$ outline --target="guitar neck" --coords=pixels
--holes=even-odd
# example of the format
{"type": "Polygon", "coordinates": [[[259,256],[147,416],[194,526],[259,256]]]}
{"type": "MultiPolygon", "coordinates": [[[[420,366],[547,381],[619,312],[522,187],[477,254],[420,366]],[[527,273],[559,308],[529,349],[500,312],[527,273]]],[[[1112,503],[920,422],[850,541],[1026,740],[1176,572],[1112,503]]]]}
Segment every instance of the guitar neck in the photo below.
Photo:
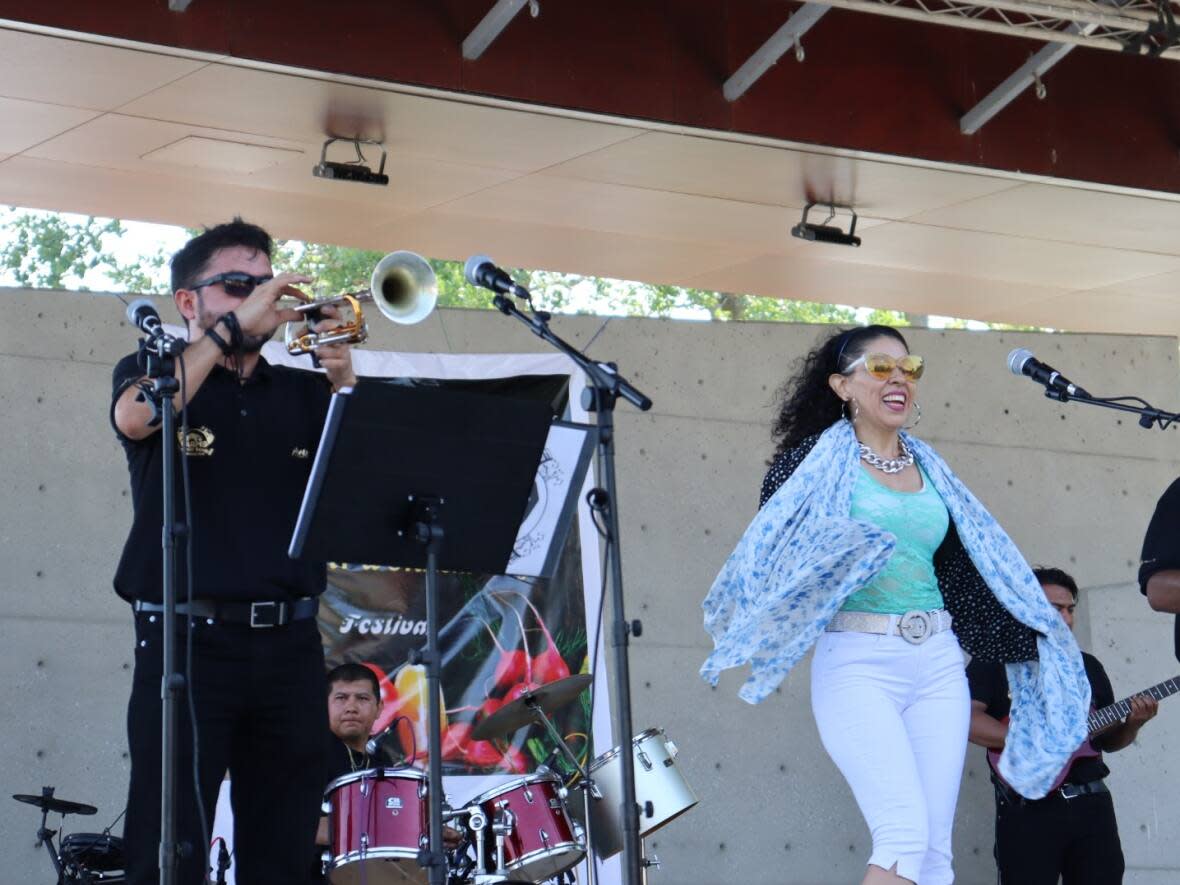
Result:
{"type": "MultiPolygon", "coordinates": [[[[1088,721],[1089,736],[1093,737],[1105,730],[1118,724],[1129,715],[1131,707],[1131,698],[1129,697],[1097,710],[1089,716],[1088,721]]],[[[1180,692],[1180,675],[1159,683],[1143,691],[1137,693],[1151,696],[1157,700],[1161,700],[1174,694],[1180,692]]]]}

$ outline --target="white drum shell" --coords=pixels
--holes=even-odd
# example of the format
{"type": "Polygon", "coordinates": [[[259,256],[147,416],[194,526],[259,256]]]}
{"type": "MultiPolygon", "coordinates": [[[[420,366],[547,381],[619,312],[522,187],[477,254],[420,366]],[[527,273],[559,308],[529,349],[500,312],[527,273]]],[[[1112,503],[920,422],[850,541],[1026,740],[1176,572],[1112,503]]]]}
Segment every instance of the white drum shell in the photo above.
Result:
{"type": "MultiPolygon", "coordinates": [[[[639,825],[640,836],[647,836],[694,806],[698,799],[675,764],[675,747],[667,739],[663,729],[651,728],[636,736],[632,742],[635,777],[636,800],[641,810],[639,825]],[[642,811],[648,802],[652,803],[653,815],[647,818],[642,811]]],[[[622,787],[622,762],[620,748],[616,747],[596,758],[589,767],[589,772],[602,799],[591,799],[591,839],[596,852],[603,860],[623,850],[622,787]]],[[[578,790],[568,803],[571,813],[584,824],[583,791],[578,790]]]]}

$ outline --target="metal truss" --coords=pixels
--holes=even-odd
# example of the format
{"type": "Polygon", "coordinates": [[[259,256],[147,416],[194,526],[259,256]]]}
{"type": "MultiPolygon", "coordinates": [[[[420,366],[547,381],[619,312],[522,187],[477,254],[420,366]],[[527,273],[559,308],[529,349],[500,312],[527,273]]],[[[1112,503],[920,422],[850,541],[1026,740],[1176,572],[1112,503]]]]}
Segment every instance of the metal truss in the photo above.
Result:
{"type": "Polygon", "coordinates": [[[825,5],[868,13],[1053,42],[1125,52],[1139,53],[1180,60],[1180,46],[1174,45],[1177,36],[1173,17],[1180,12],[1180,3],[1175,0],[1069,0],[900,0],[824,0],[825,5]]]}

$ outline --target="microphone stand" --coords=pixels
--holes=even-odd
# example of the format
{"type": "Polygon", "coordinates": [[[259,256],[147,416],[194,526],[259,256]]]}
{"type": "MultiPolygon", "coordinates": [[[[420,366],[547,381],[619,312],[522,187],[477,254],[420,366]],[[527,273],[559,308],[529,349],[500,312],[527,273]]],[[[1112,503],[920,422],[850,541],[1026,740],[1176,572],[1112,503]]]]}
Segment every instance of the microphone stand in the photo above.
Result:
{"type": "Polygon", "coordinates": [[[175,790],[176,782],[176,726],[179,694],[184,687],[184,675],[176,670],[175,634],[177,597],[175,560],[177,539],[187,534],[187,527],[175,520],[175,411],[171,400],[180,389],[175,374],[175,359],[184,350],[185,342],[158,329],[140,341],[140,360],[147,376],[152,379],[151,390],[145,394],[154,415],[149,425],[161,424],[163,518],[162,535],[163,556],[162,585],[162,715],[161,838],[159,851],[160,885],[176,885],[181,849],[176,840],[175,790]]]}
{"type": "Polygon", "coordinates": [[[1064,403],[1072,401],[1132,413],[1139,415],[1138,423],[1142,428],[1150,430],[1156,424],[1162,430],[1180,419],[1180,414],[1167,412],[1155,408],[1139,397],[1097,398],[1085,393],[1070,394],[1066,391],[1045,387],[1045,397],[1064,403]],[[1137,400],[1142,406],[1120,401],[1124,399],[1137,400]]]}
{"type": "Polygon", "coordinates": [[[641,636],[641,621],[629,622],[625,619],[618,518],[614,436],[614,407],[620,396],[644,412],[652,406],[651,400],[620,376],[614,364],[594,361],[549,330],[549,312],[532,309],[531,317],[520,311],[506,295],[497,292],[492,302],[498,310],[521,321],[535,334],[571,359],[585,373],[590,385],[583,393],[583,406],[597,416],[599,477],[603,487],[592,492],[604,514],[607,528],[606,558],[611,581],[612,624],[611,641],[614,651],[614,683],[618,711],[615,741],[621,748],[622,773],[623,867],[625,885],[641,885],[641,847],[638,834],[639,820],[635,791],[628,647],[630,635],[641,636]]]}

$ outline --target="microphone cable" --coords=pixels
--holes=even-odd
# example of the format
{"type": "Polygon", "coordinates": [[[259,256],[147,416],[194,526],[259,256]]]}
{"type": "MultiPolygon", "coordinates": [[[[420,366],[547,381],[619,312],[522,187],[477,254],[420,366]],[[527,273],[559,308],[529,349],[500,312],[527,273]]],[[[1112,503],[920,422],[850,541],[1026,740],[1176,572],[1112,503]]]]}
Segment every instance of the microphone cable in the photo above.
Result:
{"type": "MultiPolygon", "coordinates": [[[[192,743],[192,778],[203,842],[205,847],[203,872],[206,878],[212,865],[212,845],[208,815],[201,786],[199,742],[199,729],[194,695],[192,646],[195,637],[193,627],[193,612],[190,604],[186,614],[185,645],[185,692],[189,714],[192,743]]],[[[180,376],[180,393],[181,401],[180,420],[181,441],[180,454],[182,481],[182,495],[185,517],[185,531],[184,535],[187,596],[191,604],[194,585],[193,527],[191,485],[188,460],[185,451],[188,438],[188,417],[187,372],[183,353],[178,353],[176,357],[180,376]]]]}

